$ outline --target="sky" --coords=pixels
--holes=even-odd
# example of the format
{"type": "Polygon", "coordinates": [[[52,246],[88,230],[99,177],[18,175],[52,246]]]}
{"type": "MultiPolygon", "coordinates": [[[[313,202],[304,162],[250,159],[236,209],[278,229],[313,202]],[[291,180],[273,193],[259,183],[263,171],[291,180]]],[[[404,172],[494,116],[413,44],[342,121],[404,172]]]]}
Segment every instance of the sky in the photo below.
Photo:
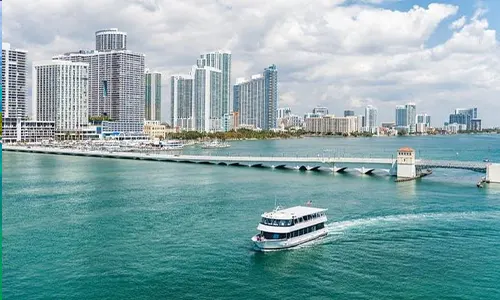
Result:
{"type": "Polygon", "coordinates": [[[3,41],[8,42],[15,48],[28,50],[30,73],[32,61],[49,59],[54,55],[81,49],[94,49],[94,31],[105,28],[117,28],[128,33],[128,49],[146,54],[146,67],[162,73],[163,98],[162,119],[170,120],[170,76],[174,74],[187,74],[201,53],[225,48],[232,52],[232,78],[245,77],[260,73],[269,65],[276,64],[279,72],[279,107],[291,107],[293,113],[301,115],[319,105],[328,107],[331,114],[342,115],[344,109],[353,109],[361,115],[366,105],[375,105],[379,110],[378,122],[395,121],[395,105],[416,102],[418,112],[432,114],[432,125],[440,127],[456,107],[476,107],[485,127],[500,126],[500,47],[497,32],[500,28],[500,0],[494,0],[413,0],[233,0],[110,0],[88,1],[56,0],[45,1],[17,0],[5,2],[3,10],[3,41]]]}

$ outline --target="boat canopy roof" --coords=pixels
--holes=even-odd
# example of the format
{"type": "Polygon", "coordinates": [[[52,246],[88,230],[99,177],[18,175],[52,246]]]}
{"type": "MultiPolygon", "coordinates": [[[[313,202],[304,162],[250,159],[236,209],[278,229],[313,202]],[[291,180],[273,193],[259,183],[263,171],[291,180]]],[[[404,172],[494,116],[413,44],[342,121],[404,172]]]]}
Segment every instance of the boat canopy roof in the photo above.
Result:
{"type": "Polygon", "coordinates": [[[303,206],[296,206],[294,207],[274,211],[270,212],[267,212],[261,215],[264,218],[290,220],[294,218],[300,218],[300,217],[313,214],[327,211],[327,209],[318,208],[303,206]]]}

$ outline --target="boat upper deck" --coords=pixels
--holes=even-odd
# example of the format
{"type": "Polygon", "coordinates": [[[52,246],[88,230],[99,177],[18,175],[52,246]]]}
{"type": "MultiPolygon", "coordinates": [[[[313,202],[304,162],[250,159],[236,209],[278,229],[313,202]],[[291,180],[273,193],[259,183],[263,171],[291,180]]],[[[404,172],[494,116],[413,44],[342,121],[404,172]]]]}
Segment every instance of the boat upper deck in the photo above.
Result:
{"type": "Polygon", "coordinates": [[[262,214],[263,218],[271,219],[284,220],[290,220],[295,218],[299,218],[307,215],[311,215],[327,211],[327,209],[318,208],[303,206],[296,206],[290,208],[269,212],[262,214]]]}

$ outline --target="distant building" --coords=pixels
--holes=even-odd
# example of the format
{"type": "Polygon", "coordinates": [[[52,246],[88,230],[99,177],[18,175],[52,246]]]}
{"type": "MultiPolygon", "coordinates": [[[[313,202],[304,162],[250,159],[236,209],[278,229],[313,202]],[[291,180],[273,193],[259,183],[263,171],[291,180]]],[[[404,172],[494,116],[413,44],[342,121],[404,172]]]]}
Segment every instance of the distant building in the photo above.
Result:
{"type": "Polygon", "coordinates": [[[223,129],[225,132],[238,129],[239,123],[239,113],[237,112],[232,112],[234,113],[226,114],[224,115],[223,122],[223,129]]]}
{"type": "Polygon", "coordinates": [[[326,107],[322,107],[318,106],[314,108],[313,107],[312,113],[315,114],[322,116],[328,115],[328,108],[326,107]]]}
{"type": "Polygon", "coordinates": [[[232,90],[231,82],[232,62],[232,55],[230,51],[226,50],[218,50],[216,51],[208,52],[201,54],[197,61],[197,68],[211,67],[220,70],[221,76],[219,89],[221,90],[217,93],[221,99],[216,100],[218,108],[211,114],[213,119],[217,119],[221,122],[225,114],[229,114],[232,110],[230,99],[232,90]]]}
{"type": "Polygon", "coordinates": [[[291,109],[288,107],[284,107],[286,108],[278,108],[277,117],[279,119],[285,118],[287,116],[291,114],[291,109]]]}
{"type": "Polygon", "coordinates": [[[418,133],[426,133],[427,131],[427,127],[426,123],[417,123],[416,125],[415,132],[418,133]]]}
{"type": "Polygon", "coordinates": [[[85,62],[89,64],[89,117],[99,117],[106,116],[112,121],[117,123],[111,126],[122,132],[143,132],[143,128],[145,116],[145,55],[127,50],[127,34],[115,28],[98,30],[95,34],[96,40],[96,50],[82,50],[55,56],[52,59],[61,60],[68,60],[74,62],[85,62]]]}
{"type": "Polygon", "coordinates": [[[471,120],[469,115],[463,114],[450,114],[449,119],[449,123],[452,124],[454,123],[459,124],[467,125],[470,121],[471,120]]]}
{"type": "Polygon", "coordinates": [[[412,133],[416,131],[417,118],[416,109],[416,104],[412,103],[409,103],[405,105],[397,105],[395,112],[395,122],[396,128],[402,129],[406,129],[412,133]]]}
{"type": "Polygon", "coordinates": [[[470,130],[475,131],[480,131],[482,130],[481,119],[472,119],[471,122],[470,130]]]}
{"type": "Polygon", "coordinates": [[[350,134],[358,131],[358,124],[357,117],[349,116],[351,117],[338,117],[324,116],[322,117],[309,118],[305,119],[305,130],[308,132],[326,134],[330,133],[335,134],[339,133],[344,134],[350,134]]]}
{"type": "Polygon", "coordinates": [[[344,117],[354,116],[355,114],[356,113],[352,110],[344,110],[344,117]]]}
{"type": "Polygon", "coordinates": [[[166,138],[167,137],[169,133],[174,133],[179,132],[178,128],[172,127],[174,128],[168,128],[165,124],[161,124],[160,121],[154,120],[156,121],[145,121],[144,130],[145,133],[152,139],[153,139],[157,138],[162,140],[166,138]]]}
{"type": "Polygon", "coordinates": [[[117,28],[110,28],[108,29],[98,30],[95,34],[95,42],[96,50],[101,52],[115,50],[127,50],[127,33],[119,31],[117,28]]]}
{"type": "Polygon", "coordinates": [[[377,127],[377,123],[378,109],[371,105],[368,105],[365,109],[365,131],[371,132],[373,133],[375,132],[377,127]]]}
{"type": "Polygon", "coordinates": [[[26,118],[27,100],[27,51],[18,49],[11,48],[10,43],[2,43],[2,110],[4,118],[26,118]]]}
{"type": "Polygon", "coordinates": [[[424,124],[428,127],[432,126],[431,125],[431,116],[428,115],[424,113],[425,114],[417,114],[417,124],[424,124]]]}
{"type": "Polygon", "coordinates": [[[477,112],[477,108],[456,108],[454,114],[450,114],[449,119],[449,123],[453,123],[462,124],[466,125],[467,130],[472,130],[472,123],[471,123],[473,119],[478,119],[477,112]]]}
{"type": "Polygon", "coordinates": [[[34,62],[32,74],[33,76],[32,86],[33,112],[33,118],[37,121],[55,122],[55,134],[57,139],[66,139],[70,137],[77,138],[78,133],[84,127],[88,125],[88,89],[89,67],[88,63],[82,63],[60,60],[34,62]]]}
{"type": "Polygon", "coordinates": [[[239,123],[242,125],[248,125],[254,128],[258,128],[266,130],[277,128],[278,114],[287,114],[286,109],[278,109],[278,92],[277,85],[278,75],[276,65],[272,65],[264,69],[264,73],[251,76],[251,78],[238,78],[236,83],[233,88],[233,107],[239,114],[239,123]]]}
{"type": "Polygon", "coordinates": [[[416,125],[417,121],[416,116],[417,115],[416,110],[416,104],[414,103],[409,103],[405,105],[407,112],[407,125],[409,126],[416,125]]]}
{"type": "Polygon", "coordinates": [[[161,106],[162,102],[161,81],[161,73],[157,72],[151,72],[148,70],[146,70],[145,75],[145,120],[161,120],[161,106]]]}
{"type": "Polygon", "coordinates": [[[255,128],[264,128],[267,119],[265,113],[265,82],[263,74],[256,74],[247,79],[245,78],[238,78],[233,88],[234,96],[233,94],[234,105],[232,106],[238,108],[239,118],[239,123],[252,126],[255,128]]]}
{"type": "Polygon", "coordinates": [[[182,130],[194,130],[193,113],[193,75],[172,75],[170,84],[171,88],[171,123],[172,127],[178,127],[182,130]]]}
{"type": "Polygon", "coordinates": [[[213,67],[198,67],[194,66],[192,72],[194,76],[193,85],[193,114],[194,128],[196,131],[209,132],[223,131],[223,118],[225,110],[222,100],[221,94],[222,74],[221,70],[213,67]]]}
{"type": "Polygon", "coordinates": [[[396,106],[395,123],[396,127],[407,127],[408,125],[408,115],[406,106],[402,105],[398,105],[396,106]]]}
{"type": "Polygon", "coordinates": [[[307,113],[304,115],[304,119],[311,118],[319,118],[323,116],[322,114],[314,113],[307,113]]]}
{"type": "Polygon", "coordinates": [[[395,122],[382,122],[381,125],[382,128],[385,128],[390,129],[396,127],[396,126],[395,122]]]}
{"type": "Polygon", "coordinates": [[[363,130],[365,126],[365,116],[363,115],[358,115],[357,118],[357,124],[358,122],[357,127],[358,131],[363,131],[363,130]]]}
{"type": "Polygon", "coordinates": [[[46,141],[50,140],[54,140],[55,136],[54,126],[56,122],[52,121],[36,121],[23,119],[20,117],[16,118],[11,117],[7,118],[2,118],[2,132],[2,142],[5,143],[26,142],[26,143],[46,141]]]}

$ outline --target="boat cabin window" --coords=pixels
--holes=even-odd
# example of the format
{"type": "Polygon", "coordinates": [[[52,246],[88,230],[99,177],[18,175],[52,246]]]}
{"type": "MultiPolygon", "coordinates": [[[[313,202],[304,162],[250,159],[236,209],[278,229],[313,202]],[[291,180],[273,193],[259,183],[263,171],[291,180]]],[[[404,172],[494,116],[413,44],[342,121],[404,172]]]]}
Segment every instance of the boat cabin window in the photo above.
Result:
{"type": "Polygon", "coordinates": [[[291,226],[293,225],[292,220],[284,220],[276,219],[262,218],[261,223],[262,224],[270,226],[277,226],[282,227],[291,226]]]}
{"type": "Polygon", "coordinates": [[[296,230],[292,232],[286,234],[286,238],[291,238],[299,236],[319,230],[324,228],[324,223],[319,223],[321,224],[318,224],[311,226],[298,230],[296,230]]]}
{"type": "Polygon", "coordinates": [[[287,236],[287,234],[283,233],[277,233],[265,232],[261,232],[261,235],[266,239],[285,239],[287,236]]]}

